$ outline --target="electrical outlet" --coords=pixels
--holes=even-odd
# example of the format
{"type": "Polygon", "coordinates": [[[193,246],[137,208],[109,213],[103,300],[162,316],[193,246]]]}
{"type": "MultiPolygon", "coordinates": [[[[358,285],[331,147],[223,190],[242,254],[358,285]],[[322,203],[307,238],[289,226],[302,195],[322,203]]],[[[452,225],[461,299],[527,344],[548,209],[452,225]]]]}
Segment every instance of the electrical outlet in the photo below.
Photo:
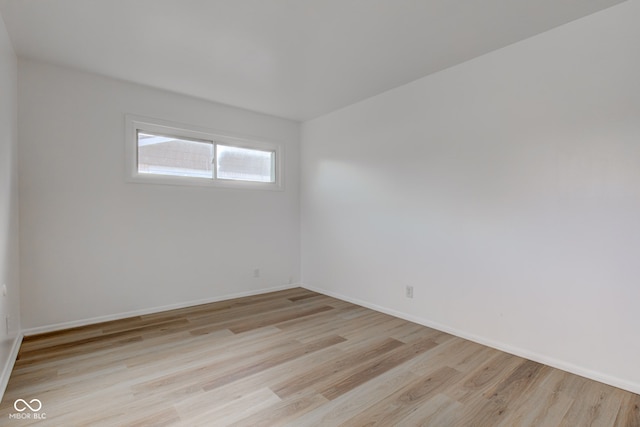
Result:
{"type": "Polygon", "coordinates": [[[413,298],[413,286],[406,286],[406,297],[409,298],[413,298]]]}
{"type": "Polygon", "coordinates": [[[254,278],[256,278],[260,277],[260,269],[256,268],[255,270],[254,268],[254,278]]]}

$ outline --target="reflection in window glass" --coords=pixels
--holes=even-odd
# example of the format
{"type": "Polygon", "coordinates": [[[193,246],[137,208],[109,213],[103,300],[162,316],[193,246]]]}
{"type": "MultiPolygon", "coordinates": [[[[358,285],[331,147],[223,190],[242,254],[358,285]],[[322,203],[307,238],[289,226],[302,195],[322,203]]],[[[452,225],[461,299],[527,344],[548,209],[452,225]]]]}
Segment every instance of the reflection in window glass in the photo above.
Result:
{"type": "Polygon", "coordinates": [[[212,163],[213,155],[213,143],[209,142],[184,139],[138,132],[138,173],[179,176],[209,178],[213,177],[212,163]]]}
{"type": "Polygon", "coordinates": [[[251,181],[256,182],[275,182],[274,159],[275,153],[272,151],[266,151],[217,144],[217,178],[221,179],[251,181]]]}

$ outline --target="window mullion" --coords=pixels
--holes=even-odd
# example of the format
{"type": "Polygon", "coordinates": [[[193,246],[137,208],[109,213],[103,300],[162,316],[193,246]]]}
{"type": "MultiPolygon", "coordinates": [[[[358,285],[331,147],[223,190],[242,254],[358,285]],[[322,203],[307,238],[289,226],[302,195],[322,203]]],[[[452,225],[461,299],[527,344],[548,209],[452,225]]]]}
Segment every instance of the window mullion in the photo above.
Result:
{"type": "Polygon", "coordinates": [[[213,152],[212,167],[213,179],[215,182],[218,178],[217,167],[218,149],[218,145],[214,140],[213,142],[213,152]]]}

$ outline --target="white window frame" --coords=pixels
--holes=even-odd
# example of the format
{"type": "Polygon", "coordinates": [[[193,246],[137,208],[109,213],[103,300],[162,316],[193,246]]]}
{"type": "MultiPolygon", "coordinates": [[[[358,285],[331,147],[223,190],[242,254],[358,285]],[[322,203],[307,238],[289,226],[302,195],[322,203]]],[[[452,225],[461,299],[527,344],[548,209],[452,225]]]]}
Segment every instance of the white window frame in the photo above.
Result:
{"type": "Polygon", "coordinates": [[[241,136],[195,126],[177,123],[164,120],[125,114],[125,137],[126,149],[125,154],[127,182],[170,185],[204,186],[228,188],[272,190],[283,190],[283,174],[284,150],[282,145],[278,143],[241,136]],[[274,168],[275,178],[274,182],[263,182],[221,179],[217,178],[214,173],[211,178],[190,177],[144,173],[138,173],[138,131],[154,134],[170,135],[174,137],[207,141],[211,141],[214,146],[214,155],[217,155],[217,144],[257,150],[274,152],[274,168]]]}

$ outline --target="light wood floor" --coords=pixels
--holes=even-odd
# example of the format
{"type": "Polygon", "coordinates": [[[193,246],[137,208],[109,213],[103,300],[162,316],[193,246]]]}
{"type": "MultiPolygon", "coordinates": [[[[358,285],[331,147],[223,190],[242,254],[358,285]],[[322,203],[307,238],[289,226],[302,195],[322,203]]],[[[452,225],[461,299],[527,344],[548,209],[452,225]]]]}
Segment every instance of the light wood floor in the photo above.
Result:
{"type": "Polygon", "coordinates": [[[187,426],[272,426],[277,425],[308,426],[422,425],[437,426],[640,426],[639,396],[371,310],[302,289],[295,289],[133,318],[25,338],[0,409],[0,425],[105,426],[174,425],[187,426]],[[46,420],[10,420],[15,399],[40,399],[46,420]]]}

